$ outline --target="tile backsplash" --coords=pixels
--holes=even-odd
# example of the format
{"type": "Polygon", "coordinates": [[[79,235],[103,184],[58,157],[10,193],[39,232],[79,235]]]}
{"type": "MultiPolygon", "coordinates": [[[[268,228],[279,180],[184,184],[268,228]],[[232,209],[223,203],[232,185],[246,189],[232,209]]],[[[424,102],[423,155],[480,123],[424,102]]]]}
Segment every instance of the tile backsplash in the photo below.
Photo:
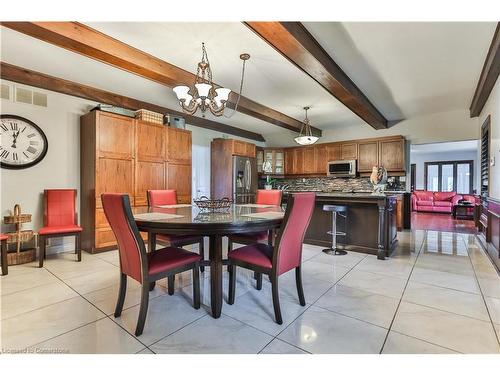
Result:
{"type": "MultiPolygon", "coordinates": [[[[311,177],[309,178],[293,178],[277,179],[274,184],[274,188],[277,188],[283,185],[288,185],[288,190],[307,191],[321,191],[325,192],[338,191],[373,191],[373,186],[368,178],[339,178],[317,177],[311,177]]],[[[400,181],[399,177],[394,177],[394,182],[386,187],[386,190],[406,190],[406,184],[404,181],[400,181]]]]}

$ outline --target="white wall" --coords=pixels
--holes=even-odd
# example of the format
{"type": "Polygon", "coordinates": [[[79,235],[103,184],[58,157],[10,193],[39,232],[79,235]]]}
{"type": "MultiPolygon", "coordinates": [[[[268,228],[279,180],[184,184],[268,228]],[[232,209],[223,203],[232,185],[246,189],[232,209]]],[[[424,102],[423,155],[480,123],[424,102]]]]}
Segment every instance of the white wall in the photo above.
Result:
{"type": "Polygon", "coordinates": [[[490,122],[491,135],[490,156],[494,158],[495,162],[494,165],[490,166],[490,172],[489,181],[490,187],[489,196],[500,200],[500,79],[498,79],[480,115],[478,123],[478,138],[480,135],[481,126],[489,114],[491,117],[491,124],[490,122]]]}
{"type": "Polygon", "coordinates": [[[473,189],[478,189],[478,182],[476,177],[478,174],[477,151],[452,151],[448,152],[410,152],[410,164],[416,164],[416,189],[421,190],[425,189],[424,172],[424,163],[432,161],[441,161],[464,160],[474,160],[474,166],[473,189]]]}
{"type": "MultiPolygon", "coordinates": [[[[41,162],[31,168],[20,170],[0,169],[0,212],[1,216],[9,214],[15,204],[20,203],[23,212],[32,213],[33,221],[22,228],[37,230],[43,226],[43,190],[49,188],[68,188],[77,189],[80,196],[80,135],[79,126],[80,116],[86,113],[98,103],[37,88],[31,88],[37,91],[46,93],[48,97],[48,104],[47,108],[24,104],[2,99],[0,103],[0,113],[5,114],[11,114],[25,117],[40,126],[47,136],[49,145],[47,154],[41,162]]],[[[193,197],[210,194],[210,143],[212,139],[225,136],[237,139],[248,140],[201,128],[187,125],[187,129],[192,131],[193,157],[192,182],[192,191],[193,197]]],[[[55,240],[50,243],[46,252],[51,252],[50,245],[54,245],[52,252],[66,249],[70,250],[73,243],[71,237],[59,240],[55,240]]],[[[2,232],[9,231],[14,228],[2,224],[1,228],[2,232]]],[[[14,85],[14,83],[3,80],[2,82],[14,85]]],[[[257,144],[263,147],[263,142],[257,144]]],[[[77,199],[79,212],[79,199],[77,199]]],[[[24,87],[30,86],[18,85],[24,87]]]]}
{"type": "MultiPolygon", "coordinates": [[[[380,130],[376,130],[367,124],[360,121],[359,125],[351,125],[323,131],[323,135],[318,143],[332,142],[348,140],[397,135],[402,135],[413,144],[417,144],[477,139],[478,135],[477,124],[477,119],[471,119],[468,109],[445,112],[429,114],[424,116],[418,116],[404,120],[394,125],[388,129],[380,130]]],[[[289,131],[289,136],[284,136],[282,132],[268,135],[265,136],[267,146],[291,146],[295,145],[293,139],[294,133],[289,131]]],[[[314,118],[311,116],[311,122],[314,126],[314,118]]]]}

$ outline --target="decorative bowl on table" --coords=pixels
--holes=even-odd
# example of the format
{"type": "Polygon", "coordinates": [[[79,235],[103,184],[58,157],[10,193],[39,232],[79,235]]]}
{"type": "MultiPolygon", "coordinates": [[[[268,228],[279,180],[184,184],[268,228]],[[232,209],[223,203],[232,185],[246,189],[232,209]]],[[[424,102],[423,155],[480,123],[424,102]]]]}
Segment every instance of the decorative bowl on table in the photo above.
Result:
{"type": "Polygon", "coordinates": [[[231,206],[233,202],[231,199],[227,198],[215,199],[211,199],[205,196],[203,196],[194,200],[194,202],[200,210],[216,211],[223,210],[228,210],[231,206]]]}

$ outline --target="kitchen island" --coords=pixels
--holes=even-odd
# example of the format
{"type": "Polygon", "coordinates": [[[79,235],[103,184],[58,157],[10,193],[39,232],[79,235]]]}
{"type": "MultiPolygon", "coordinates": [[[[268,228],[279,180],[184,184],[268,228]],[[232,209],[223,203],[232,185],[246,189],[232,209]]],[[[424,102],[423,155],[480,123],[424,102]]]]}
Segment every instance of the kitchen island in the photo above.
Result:
{"type": "MultiPolygon", "coordinates": [[[[330,193],[316,192],[316,204],[310,224],[305,236],[304,242],[309,244],[327,247],[331,247],[331,237],[327,232],[331,230],[332,224],[332,213],[323,211],[323,206],[327,204],[347,205],[347,218],[346,237],[339,236],[338,241],[341,245],[345,243],[345,250],[373,254],[382,260],[391,255],[397,245],[396,210],[396,195],[361,193],[348,193],[334,192],[330,193]]],[[[338,230],[343,230],[343,218],[339,217],[338,230]]],[[[285,202],[288,195],[294,193],[285,191],[284,196],[285,202]]]]}

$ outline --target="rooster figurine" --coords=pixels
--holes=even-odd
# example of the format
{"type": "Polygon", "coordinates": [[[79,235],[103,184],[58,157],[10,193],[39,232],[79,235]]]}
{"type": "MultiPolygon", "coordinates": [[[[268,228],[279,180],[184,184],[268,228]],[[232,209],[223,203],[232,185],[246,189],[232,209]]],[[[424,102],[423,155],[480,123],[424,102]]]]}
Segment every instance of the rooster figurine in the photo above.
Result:
{"type": "Polygon", "coordinates": [[[374,189],[373,193],[378,194],[382,193],[385,189],[385,185],[387,180],[387,172],[385,168],[380,166],[375,166],[372,168],[372,172],[370,176],[370,182],[374,185],[374,189]]]}

